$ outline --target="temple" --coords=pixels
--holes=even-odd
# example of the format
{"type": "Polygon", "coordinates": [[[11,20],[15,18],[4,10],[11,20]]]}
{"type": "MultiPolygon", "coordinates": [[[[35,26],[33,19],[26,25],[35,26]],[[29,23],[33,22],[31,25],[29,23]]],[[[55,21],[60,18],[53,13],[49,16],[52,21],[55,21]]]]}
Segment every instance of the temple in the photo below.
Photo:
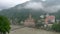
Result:
{"type": "Polygon", "coordinates": [[[29,18],[26,19],[24,23],[24,26],[33,27],[35,27],[35,20],[33,19],[31,14],[29,14],[29,18]]]}

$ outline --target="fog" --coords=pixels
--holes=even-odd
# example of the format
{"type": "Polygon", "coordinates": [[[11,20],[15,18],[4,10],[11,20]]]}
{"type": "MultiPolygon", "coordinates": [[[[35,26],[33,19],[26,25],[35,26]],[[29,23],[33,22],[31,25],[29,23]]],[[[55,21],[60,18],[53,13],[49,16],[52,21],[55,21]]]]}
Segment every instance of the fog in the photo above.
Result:
{"type": "Polygon", "coordinates": [[[47,12],[57,12],[60,8],[60,0],[17,0],[19,1],[15,0],[0,0],[0,9],[8,9],[17,5],[22,4],[29,1],[30,2],[25,5],[24,4],[24,8],[28,9],[39,10],[41,9],[47,12]]]}

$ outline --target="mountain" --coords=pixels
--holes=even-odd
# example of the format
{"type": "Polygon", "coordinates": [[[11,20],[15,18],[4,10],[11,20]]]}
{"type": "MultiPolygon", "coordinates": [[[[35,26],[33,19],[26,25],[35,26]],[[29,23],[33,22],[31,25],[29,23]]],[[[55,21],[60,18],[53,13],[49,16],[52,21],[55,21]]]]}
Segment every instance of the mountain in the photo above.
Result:
{"type": "Polygon", "coordinates": [[[60,20],[60,10],[57,10],[59,11],[52,14],[55,15],[56,19],[60,20]]]}
{"type": "Polygon", "coordinates": [[[39,19],[41,17],[39,16],[45,13],[42,9],[38,10],[27,9],[23,7],[28,3],[30,2],[27,2],[22,4],[17,5],[14,7],[7,9],[3,9],[5,10],[0,11],[0,15],[2,15],[6,16],[10,19],[15,20],[15,18],[18,22],[23,21],[27,18],[28,18],[29,14],[33,15],[32,16],[32,18],[37,19],[39,19]]]}
{"type": "MultiPolygon", "coordinates": [[[[14,7],[7,9],[3,9],[5,10],[0,11],[0,15],[2,15],[6,16],[10,19],[11,19],[15,20],[15,18],[18,22],[23,21],[27,18],[28,18],[29,14],[33,15],[32,16],[32,19],[33,17],[36,21],[36,19],[40,19],[40,16],[48,12],[45,12],[45,11],[41,9],[37,10],[34,10],[30,8],[24,8],[25,6],[26,5],[31,2],[28,2],[30,1],[26,2],[22,4],[17,5],[14,7]]],[[[59,14],[53,13],[51,14],[53,15],[57,15],[59,14]]],[[[57,13],[59,13],[58,11],[57,13]]]]}

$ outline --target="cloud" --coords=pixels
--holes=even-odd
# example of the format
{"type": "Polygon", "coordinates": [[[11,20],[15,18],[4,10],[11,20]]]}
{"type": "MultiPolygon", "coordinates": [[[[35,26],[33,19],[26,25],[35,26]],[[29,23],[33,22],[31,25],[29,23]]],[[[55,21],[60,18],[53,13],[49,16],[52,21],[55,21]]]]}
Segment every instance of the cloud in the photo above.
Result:
{"type": "Polygon", "coordinates": [[[0,0],[0,9],[3,9],[12,7],[19,4],[23,3],[27,1],[30,1],[28,0],[0,0]]]}
{"type": "Polygon", "coordinates": [[[45,1],[47,0],[43,0],[41,1],[45,1]]]}
{"type": "Polygon", "coordinates": [[[2,10],[1,8],[0,11],[2,10]]]}
{"type": "Polygon", "coordinates": [[[51,13],[52,12],[56,12],[60,9],[60,5],[55,5],[53,6],[46,7],[42,10],[44,10],[51,13]]]}
{"type": "Polygon", "coordinates": [[[0,0],[0,9],[4,9],[12,7],[16,5],[21,4],[28,1],[30,2],[25,5],[24,4],[24,8],[28,9],[39,10],[41,9],[47,12],[57,12],[60,8],[60,0],[0,0]]]}
{"type": "Polygon", "coordinates": [[[50,13],[57,12],[60,8],[60,3],[59,5],[60,1],[58,0],[32,0],[31,2],[24,6],[27,10],[28,9],[39,10],[41,9],[45,11],[50,13]],[[32,3],[32,1],[33,1],[33,2],[32,3]],[[37,1],[39,2],[36,2],[37,1]],[[42,3],[42,1],[43,1],[43,2],[42,3]],[[44,1],[45,1],[45,2],[44,3],[44,1]]]}
{"type": "Polygon", "coordinates": [[[44,8],[42,3],[40,2],[36,3],[38,2],[31,2],[29,3],[25,6],[23,7],[30,9],[28,8],[36,10],[43,9],[44,8]]]}
{"type": "Polygon", "coordinates": [[[47,0],[30,0],[33,2],[39,2],[43,1],[43,2],[47,0]]]}

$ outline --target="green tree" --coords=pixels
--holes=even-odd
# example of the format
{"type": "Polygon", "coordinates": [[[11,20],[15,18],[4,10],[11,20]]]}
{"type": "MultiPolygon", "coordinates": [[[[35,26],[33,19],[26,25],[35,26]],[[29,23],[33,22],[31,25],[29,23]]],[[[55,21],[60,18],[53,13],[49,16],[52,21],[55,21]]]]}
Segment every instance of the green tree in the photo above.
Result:
{"type": "Polygon", "coordinates": [[[9,34],[10,28],[10,23],[7,17],[1,16],[0,17],[0,30],[1,34],[6,34],[7,31],[9,34]]]}
{"type": "Polygon", "coordinates": [[[58,23],[56,23],[52,25],[52,29],[55,31],[60,32],[60,23],[56,24],[58,23]]]}

